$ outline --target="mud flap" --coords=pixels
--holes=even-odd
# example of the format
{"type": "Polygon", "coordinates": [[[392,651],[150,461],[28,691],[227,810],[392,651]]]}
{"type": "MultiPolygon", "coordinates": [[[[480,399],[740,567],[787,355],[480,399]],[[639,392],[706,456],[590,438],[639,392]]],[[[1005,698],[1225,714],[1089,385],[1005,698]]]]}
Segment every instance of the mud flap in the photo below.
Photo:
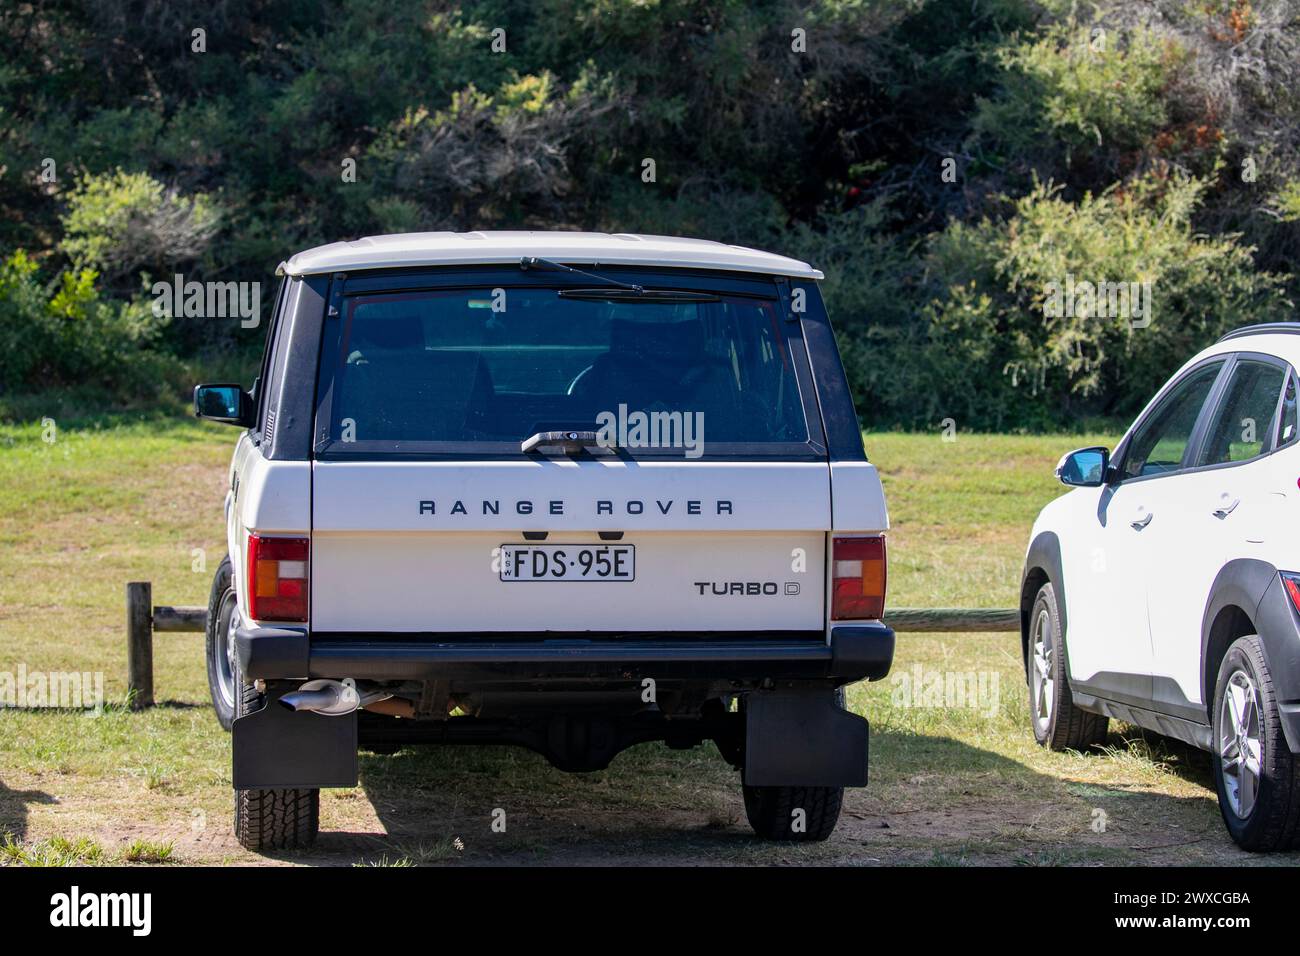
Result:
{"type": "Polygon", "coordinates": [[[234,789],[310,789],[326,787],[355,787],[358,782],[357,738],[357,718],[355,713],[345,716],[326,716],[304,712],[295,712],[278,703],[279,696],[294,688],[287,686],[278,691],[268,688],[263,709],[237,718],[232,726],[232,781],[234,789]]]}
{"type": "Polygon", "coordinates": [[[858,787],[867,786],[869,725],[866,719],[839,707],[833,691],[820,688],[813,690],[774,690],[752,692],[746,699],[745,757],[743,783],[756,786],[805,786],[858,787]]]}

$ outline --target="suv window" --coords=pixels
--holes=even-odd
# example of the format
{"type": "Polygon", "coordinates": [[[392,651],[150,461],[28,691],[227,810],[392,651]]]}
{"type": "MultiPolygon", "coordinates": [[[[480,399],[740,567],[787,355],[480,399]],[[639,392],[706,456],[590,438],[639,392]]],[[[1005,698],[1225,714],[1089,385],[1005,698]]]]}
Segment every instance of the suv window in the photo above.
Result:
{"type": "Polygon", "coordinates": [[[703,425],[702,440],[731,443],[806,442],[809,436],[785,332],[776,301],[720,295],[705,301],[623,301],[559,296],[554,288],[511,287],[355,295],[344,300],[338,350],[321,361],[334,363],[329,437],[337,441],[466,442],[519,442],[542,430],[595,430],[615,415],[635,427],[634,413],[690,415],[703,425]]]}
{"type": "Polygon", "coordinates": [[[285,337],[280,331],[280,320],[288,283],[288,278],[282,278],[279,284],[267,327],[260,373],[254,384],[254,397],[258,404],[258,432],[264,432],[269,405],[267,398],[270,386],[271,372],[277,357],[285,346],[279,343],[285,337]]]}
{"type": "Polygon", "coordinates": [[[1285,369],[1276,364],[1248,359],[1238,359],[1231,373],[1231,378],[1215,413],[1196,464],[1207,465],[1246,461],[1270,449],[1272,435],[1278,430],[1277,418],[1280,395],[1286,375],[1285,369]]]}
{"type": "Polygon", "coordinates": [[[1222,359],[1200,367],[1190,373],[1173,388],[1142,423],[1134,434],[1124,458],[1122,477],[1126,479],[1166,473],[1177,470],[1181,467],[1198,417],[1224,364],[1222,359]]]}
{"type": "Polygon", "coordinates": [[[1300,428],[1298,424],[1297,407],[1297,380],[1294,371],[1288,373],[1286,386],[1282,398],[1279,425],[1275,446],[1279,448],[1294,441],[1300,428]]]}

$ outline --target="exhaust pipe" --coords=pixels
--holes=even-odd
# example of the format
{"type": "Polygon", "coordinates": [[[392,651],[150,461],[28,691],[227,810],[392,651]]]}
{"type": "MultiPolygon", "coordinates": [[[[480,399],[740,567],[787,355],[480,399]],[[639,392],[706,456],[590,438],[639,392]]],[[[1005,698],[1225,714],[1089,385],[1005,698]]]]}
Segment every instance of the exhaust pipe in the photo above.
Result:
{"type": "Polygon", "coordinates": [[[292,711],[303,711],[342,716],[356,709],[355,703],[348,704],[346,691],[338,684],[314,690],[301,689],[286,694],[279,699],[280,703],[292,711]]]}
{"type": "Polygon", "coordinates": [[[350,678],[341,681],[326,679],[311,680],[300,686],[298,690],[285,694],[278,701],[292,711],[317,713],[328,716],[345,716],[352,713],[360,707],[389,698],[390,694],[379,692],[368,693],[364,697],[359,693],[354,680],[350,678]]]}

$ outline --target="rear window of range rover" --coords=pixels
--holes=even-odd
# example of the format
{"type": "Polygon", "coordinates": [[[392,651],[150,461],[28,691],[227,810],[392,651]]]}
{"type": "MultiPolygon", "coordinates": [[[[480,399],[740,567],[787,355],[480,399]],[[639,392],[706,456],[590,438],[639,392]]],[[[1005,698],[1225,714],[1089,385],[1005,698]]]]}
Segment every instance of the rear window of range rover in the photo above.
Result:
{"type": "Polygon", "coordinates": [[[780,298],[707,291],[638,294],[583,285],[462,287],[342,294],[331,313],[322,350],[317,450],[331,457],[389,451],[519,454],[520,443],[539,432],[595,431],[628,454],[702,456],[703,451],[760,454],[814,448],[820,443],[820,423],[809,403],[806,360],[797,323],[785,321],[780,298]]]}

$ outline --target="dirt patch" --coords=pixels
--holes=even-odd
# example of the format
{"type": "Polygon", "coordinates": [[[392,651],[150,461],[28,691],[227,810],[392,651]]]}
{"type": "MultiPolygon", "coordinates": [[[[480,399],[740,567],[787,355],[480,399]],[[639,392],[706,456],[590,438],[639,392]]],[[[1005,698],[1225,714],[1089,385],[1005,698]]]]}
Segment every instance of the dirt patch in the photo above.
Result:
{"type": "Polygon", "coordinates": [[[1002,801],[980,795],[893,807],[870,789],[848,791],[838,828],[827,842],[810,846],[758,842],[747,826],[738,787],[725,796],[713,793],[697,808],[661,805],[651,814],[638,807],[603,806],[599,800],[585,799],[579,784],[567,799],[556,801],[552,795],[514,792],[495,802],[480,792],[438,787],[411,792],[388,787],[327,792],[322,799],[322,834],[312,850],[259,856],[241,849],[231,830],[229,790],[206,790],[200,802],[188,794],[142,794],[138,782],[71,786],[76,780],[49,774],[12,780],[0,795],[0,829],[11,828],[19,803],[23,804],[25,843],[57,836],[91,838],[112,858],[137,840],[172,844],[174,864],[366,865],[648,865],[757,865],[1064,864],[1151,863],[1240,863],[1258,860],[1235,852],[1205,813],[1195,813],[1193,825],[1151,819],[1142,801],[1164,798],[1134,793],[1133,814],[1123,810],[1110,814],[1110,825],[1098,831],[1090,825],[1094,818],[1066,800],[1002,801]],[[492,829],[494,802],[506,806],[504,833],[492,829]],[[119,812],[122,805],[137,808],[130,816],[119,812]]]}

